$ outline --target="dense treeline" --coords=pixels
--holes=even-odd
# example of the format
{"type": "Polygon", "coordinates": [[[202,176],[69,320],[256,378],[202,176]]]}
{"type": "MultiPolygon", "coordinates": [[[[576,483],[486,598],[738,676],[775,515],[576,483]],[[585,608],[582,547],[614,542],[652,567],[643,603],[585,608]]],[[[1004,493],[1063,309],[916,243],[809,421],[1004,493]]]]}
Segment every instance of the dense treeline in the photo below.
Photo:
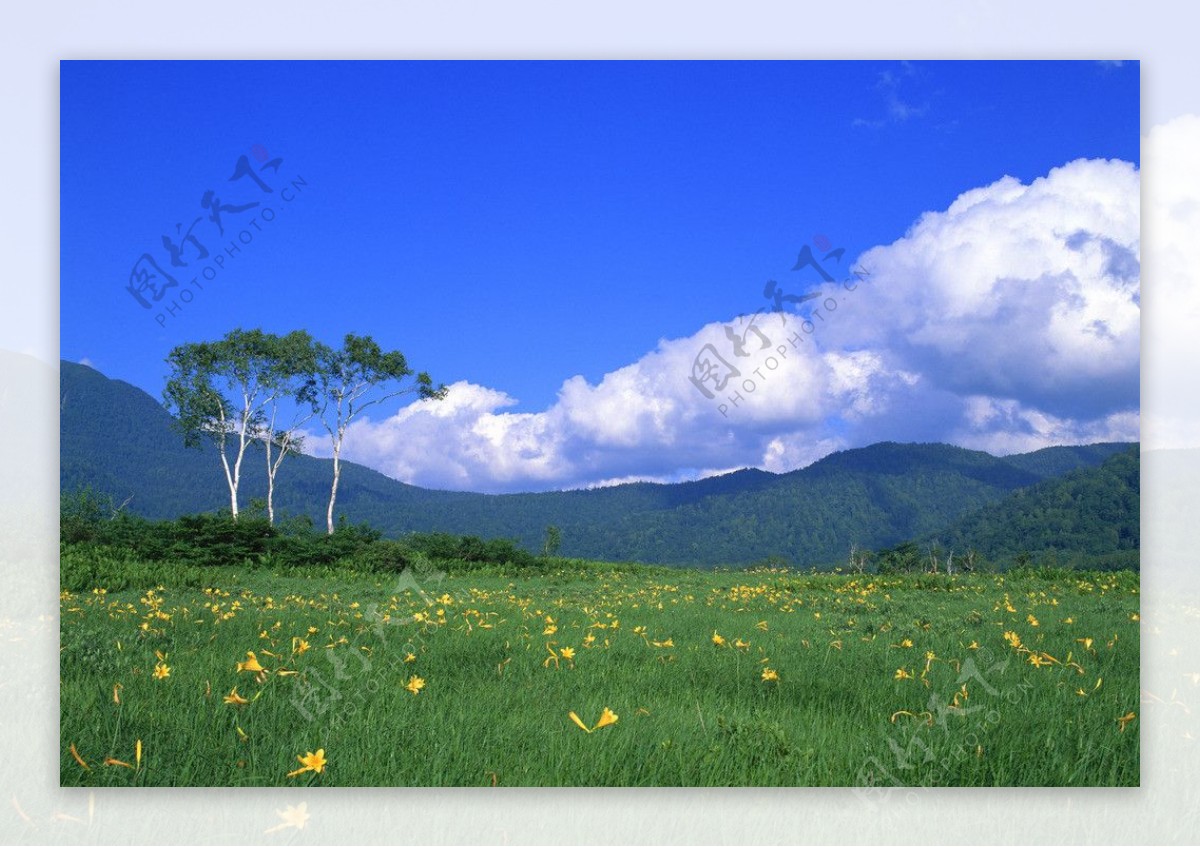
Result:
{"type": "Polygon", "coordinates": [[[349,571],[398,575],[407,571],[424,576],[437,571],[475,571],[513,576],[568,561],[549,556],[535,556],[508,538],[484,539],[440,533],[413,533],[401,539],[385,539],[376,528],[342,523],[332,534],[317,529],[307,516],[272,523],[260,512],[245,512],[235,521],[229,512],[189,515],[173,520],[152,521],[115,508],[110,498],[85,489],[62,495],[61,520],[61,584],[67,590],[83,590],[99,585],[117,588],[146,581],[146,577],[164,569],[176,574],[191,572],[197,585],[205,568],[235,566],[279,572],[298,571],[334,573],[349,571]]]}

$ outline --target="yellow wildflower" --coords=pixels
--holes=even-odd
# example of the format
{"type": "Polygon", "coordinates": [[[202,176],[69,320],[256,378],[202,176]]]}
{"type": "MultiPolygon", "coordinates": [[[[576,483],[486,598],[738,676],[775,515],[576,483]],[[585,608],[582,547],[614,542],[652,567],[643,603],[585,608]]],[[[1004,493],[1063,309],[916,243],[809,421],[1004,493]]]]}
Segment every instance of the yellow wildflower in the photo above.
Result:
{"type": "Polygon", "coordinates": [[[326,760],[323,748],[315,752],[307,752],[302,756],[296,756],[302,767],[287,774],[288,778],[310,771],[318,773],[322,773],[326,765],[326,760]]]}
{"type": "Polygon", "coordinates": [[[247,661],[235,663],[237,672],[247,671],[252,672],[262,672],[266,670],[259,662],[254,651],[247,651],[247,661]]]}
{"type": "Polygon", "coordinates": [[[590,730],[574,711],[569,712],[568,717],[581,729],[589,734],[603,727],[615,724],[618,720],[618,715],[609,708],[605,707],[599,720],[590,730]]]}
{"type": "Polygon", "coordinates": [[[418,694],[420,690],[424,688],[426,683],[424,679],[416,675],[412,675],[405,686],[405,689],[411,692],[414,696],[418,694]]]}

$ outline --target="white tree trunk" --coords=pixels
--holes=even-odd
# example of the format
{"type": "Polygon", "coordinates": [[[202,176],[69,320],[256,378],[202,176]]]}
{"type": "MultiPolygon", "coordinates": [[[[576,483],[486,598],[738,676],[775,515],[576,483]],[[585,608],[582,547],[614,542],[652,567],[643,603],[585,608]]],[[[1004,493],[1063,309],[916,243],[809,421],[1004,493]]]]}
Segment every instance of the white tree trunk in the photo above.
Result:
{"type": "Polygon", "coordinates": [[[327,534],[333,535],[334,531],[334,512],[337,493],[340,477],[340,462],[341,432],[334,445],[333,460],[333,478],[327,512],[327,534]]]}
{"type": "Polygon", "coordinates": [[[264,448],[266,456],[267,466],[267,480],[268,484],[267,499],[267,508],[269,525],[273,526],[274,522],[273,495],[275,472],[278,466],[272,464],[271,455],[272,438],[268,435],[264,440],[264,448]]]}

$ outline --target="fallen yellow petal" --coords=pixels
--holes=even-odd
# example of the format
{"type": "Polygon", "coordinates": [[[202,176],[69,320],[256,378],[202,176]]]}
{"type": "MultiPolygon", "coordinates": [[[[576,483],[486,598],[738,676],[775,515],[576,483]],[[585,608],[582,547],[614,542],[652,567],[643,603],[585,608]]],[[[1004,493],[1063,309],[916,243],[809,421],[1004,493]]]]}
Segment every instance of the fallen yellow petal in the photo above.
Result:
{"type": "Polygon", "coordinates": [[[569,717],[579,728],[588,733],[590,733],[592,730],[588,728],[575,712],[569,712],[569,717]]]}
{"type": "Polygon", "coordinates": [[[87,770],[90,770],[90,766],[83,760],[77,751],[74,743],[72,743],[69,748],[70,752],[80,766],[87,770]]]}

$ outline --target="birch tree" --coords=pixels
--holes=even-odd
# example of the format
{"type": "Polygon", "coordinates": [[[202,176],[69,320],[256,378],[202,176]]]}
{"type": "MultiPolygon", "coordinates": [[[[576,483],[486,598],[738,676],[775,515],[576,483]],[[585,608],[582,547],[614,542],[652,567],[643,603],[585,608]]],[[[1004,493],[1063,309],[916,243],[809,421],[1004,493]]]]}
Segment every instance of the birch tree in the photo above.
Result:
{"type": "Polygon", "coordinates": [[[320,343],[316,345],[315,381],[312,394],[312,407],[321,420],[331,442],[333,475],[327,509],[327,533],[334,533],[334,513],[341,472],[341,453],[346,432],[351,422],[369,408],[401,395],[416,394],[421,399],[443,399],[447,393],[444,385],[434,386],[428,372],[414,374],[400,351],[385,352],[371,337],[346,334],[342,348],[337,350],[320,343]]]}
{"type": "Polygon", "coordinates": [[[172,367],[164,394],[165,406],[176,415],[176,424],[188,447],[201,447],[208,441],[215,445],[228,489],[232,517],[236,521],[239,514],[238,498],[242,465],[248,447],[259,438],[265,420],[263,407],[271,393],[269,375],[279,339],[256,329],[247,331],[237,328],[217,342],[188,343],[173,348],[166,361],[172,367]]]}
{"type": "Polygon", "coordinates": [[[273,341],[273,352],[264,375],[268,393],[259,437],[263,444],[267,475],[267,511],[269,524],[273,525],[275,520],[274,499],[275,481],[281,464],[288,455],[300,453],[304,440],[299,430],[316,415],[313,404],[316,381],[316,345],[311,335],[303,331],[295,331],[273,341]]]}

